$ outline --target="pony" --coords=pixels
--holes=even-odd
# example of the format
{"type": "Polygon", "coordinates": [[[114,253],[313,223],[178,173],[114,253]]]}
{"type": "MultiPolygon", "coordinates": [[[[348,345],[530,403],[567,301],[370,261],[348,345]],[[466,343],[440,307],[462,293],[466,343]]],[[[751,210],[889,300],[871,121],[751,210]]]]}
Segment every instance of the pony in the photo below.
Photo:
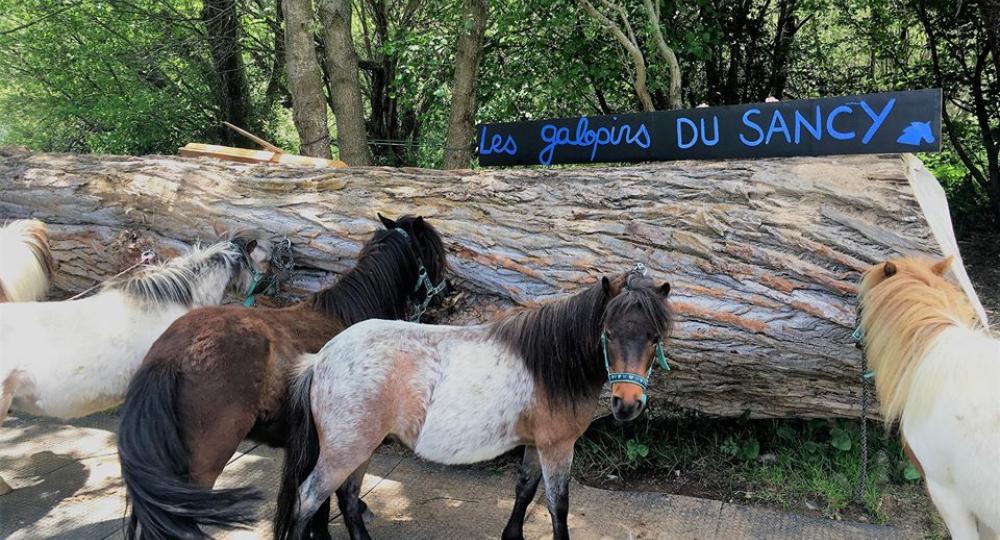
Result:
{"type": "Polygon", "coordinates": [[[46,225],[39,220],[15,220],[0,229],[0,302],[26,302],[43,300],[48,292],[55,265],[50,250],[46,225]]]}
{"type": "MultiPolygon", "coordinates": [[[[387,435],[396,438],[422,458],[445,464],[465,464],[491,459],[518,446],[526,446],[515,493],[517,499],[502,537],[506,540],[523,538],[523,517],[542,477],[555,539],[568,539],[568,487],[574,444],[591,423],[604,382],[612,384],[611,411],[618,421],[633,421],[646,406],[645,391],[656,360],[666,366],[663,340],[669,335],[672,316],[666,299],[671,287],[632,271],[611,279],[607,277],[570,298],[514,314],[490,324],[475,326],[432,326],[396,321],[368,321],[351,327],[326,344],[318,354],[303,356],[290,411],[296,428],[290,430],[274,526],[275,539],[301,538],[312,515],[330,493],[346,484],[358,487],[371,455],[387,435]]],[[[343,513],[351,539],[370,538],[356,511],[343,513]]]]}
{"type": "Polygon", "coordinates": [[[220,303],[227,289],[243,291],[252,271],[262,271],[268,256],[267,249],[242,232],[232,238],[205,248],[196,247],[188,254],[159,265],[151,265],[130,276],[111,280],[103,284],[98,294],[83,299],[40,303],[0,303],[0,423],[11,408],[32,414],[63,418],[76,418],[110,408],[121,401],[128,383],[150,346],[173,321],[193,308],[220,303]]]}
{"type": "MultiPolygon", "coordinates": [[[[217,307],[192,311],[172,324],[152,346],[131,383],[119,417],[118,452],[132,513],[124,527],[127,538],[204,538],[200,525],[242,525],[253,520],[253,501],[259,497],[255,488],[213,489],[215,481],[241,442],[247,438],[276,447],[284,446],[287,435],[286,411],[290,384],[304,354],[318,351],[329,339],[355,323],[372,318],[403,318],[414,303],[418,314],[441,289],[447,266],[443,244],[436,230],[421,217],[403,216],[397,222],[379,215],[385,229],[376,231],[361,251],[357,265],[333,285],[286,309],[217,307]]],[[[346,491],[339,500],[358,512],[358,520],[367,510],[354,493],[353,502],[346,491]]],[[[318,536],[328,536],[329,500],[317,522],[318,536]]]]}
{"type": "Polygon", "coordinates": [[[887,426],[898,420],[905,452],[924,477],[928,492],[954,539],[1000,538],[1000,459],[996,456],[1000,443],[1000,393],[996,392],[1000,376],[1000,341],[983,329],[967,296],[944,276],[954,260],[950,257],[937,261],[908,258],[892,260],[875,265],[864,273],[859,291],[860,307],[858,338],[872,368],[881,411],[887,426]]]}

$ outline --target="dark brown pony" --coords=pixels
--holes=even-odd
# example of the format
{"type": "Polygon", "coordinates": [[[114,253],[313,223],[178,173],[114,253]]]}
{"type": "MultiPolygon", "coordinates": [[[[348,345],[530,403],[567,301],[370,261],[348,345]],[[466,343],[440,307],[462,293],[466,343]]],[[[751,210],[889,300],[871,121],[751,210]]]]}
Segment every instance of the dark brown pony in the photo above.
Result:
{"type": "MultiPolygon", "coordinates": [[[[286,411],[289,387],[302,354],[317,352],[328,340],[352,324],[371,318],[396,319],[404,317],[411,303],[423,306],[428,295],[436,292],[446,270],[445,250],[437,233],[423,218],[406,216],[396,222],[379,216],[387,230],[378,230],[362,250],[357,265],[332,286],[291,307],[280,309],[229,307],[202,308],[188,313],[173,323],[153,345],[130,384],[121,413],[118,450],[132,514],[126,525],[126,537],[135,538],[137,529],[144,538],[204,538],[200,525],[246,524],[253,519],[253,502],[260,497],[252,487],[212,490],[215,481],[243,439],[249,438],[274,446],[282,446],[287,437],[286,411]]],[[[342,508],[361,516],[366,507],[357,498],[357,487],[348,485],[339,493],[342,508]]],[[[329,500],[325,502],[316,521],[316,537],[328,537],[329,500]]]]}

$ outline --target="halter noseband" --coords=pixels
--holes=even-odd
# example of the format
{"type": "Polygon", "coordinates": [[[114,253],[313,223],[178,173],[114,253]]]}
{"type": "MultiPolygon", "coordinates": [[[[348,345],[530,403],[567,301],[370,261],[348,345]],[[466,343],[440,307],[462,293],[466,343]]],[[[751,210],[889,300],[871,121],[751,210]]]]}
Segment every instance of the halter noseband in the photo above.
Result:
{"type": "MultiPolygon", "coordinates": [[[[427,270],[418,252],[416,259],[419,265],[417,281],[411,293],[417,293],[423,286],[425,289],[425,298],[421,303],[415,304],[413,314],[408,317],[408,322],[419,322],[421,317],[426,311],[433,298],[444,291],[446,284],[444,278],[435,286],[429,277],[427,270]]],[[[410,235],[403,228],[397,227],[390,230],[400,233],[408,242],[412,241],[410,235]]],[[[417,253],[415,246],[413,251],[417,253]]]]}
{"type": "Polygon", "coordinates": [[[607,337],[606,332],[602,332],[600,339],[604,360],[606,370],[608,374],[607,380],[612,385],[619,383],[630,383],[639,386],[643,392],[641,398],[644,407],[647,400],[646,391],[649,385],[649,380],[652,374],[654,368],[657,363],[667,372],[671,370],[665,355],[662,339],[658,339],[655,348],[655,353],[656,362],[652,363],[649,368],[645,377],[631,372],[612,372],[610,366],[609,358],[607,348],[607,337]]]}

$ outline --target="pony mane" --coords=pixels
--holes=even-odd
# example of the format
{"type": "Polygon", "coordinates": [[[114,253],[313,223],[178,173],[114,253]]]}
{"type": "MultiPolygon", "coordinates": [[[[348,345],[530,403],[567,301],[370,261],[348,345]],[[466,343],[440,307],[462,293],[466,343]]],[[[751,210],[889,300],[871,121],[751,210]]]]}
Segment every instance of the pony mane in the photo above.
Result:
{"type": "MultiPolygon", "coordinates": [[[[27,301],[39,299],[47,292],[55,270],[55,264],[50,248],[46,223],[35,219],[19,219],[11,222],[0,228],[0,249],[9,249],[2,246],[23,245],[35,260],[42,273],[42,278],[13,290],[4,290],[2,269],[0,269],[0,302],[11,301],[27,301]]],[[[7,264],[14,264],[11,260],[7,264]]]]}
{"type": "Polygon", "coordinates": [[[651,278],[630,272],[625,275],[625,283],[620,294],[611,300],[606,308],[602,325],[605,321],[618,319],[631,310],[640,309],[646,316],[653,328],[659,329],[660,339],[665,341],[672,331],[673,323],[672,314],[658,291],[655,281],[651,278]]]}
{"type": "Polygon", "coordinates": [[[671,330],[672,317],[652,279],[629,272],[615,277],[612,283],[624,283],[619,290],[605,291],[602,281],[573,296],[535,308],[518,311],[494,323],[490,329],[490,337],[499,340],[521,357],[536,383],[544,388],[547,398],[553,405],[574,406],[580,401],[594,397],[608,378],[598,342],[605,320],[616,318],[637,307],[643,311],[664,340],[671,330]]]}
{"type": "Polygon", "coordinates": [[[188,307],[192,306],[194,299],[194,289],[200,272],[214,260],[221,260],[231,275],[244,265],[243,253],[234,240],[227,240],[205,247],[195,246],[190,253],[156,265],[151,265],[139,270],[130,276],[111,280],[104,284],[101,290],[118,290],[135,299],[157,305],[173,303],[188,307]]]}
{"type": "Polygon", "coordinates": [[[548,399],[553,405],[572,406],[581,401],[595,396],[608,376],[600,359],[599,342],[602,322],[608,297],[600,281],[583,291],[568,298],[548,303],[537,308],[520,310],[492,324],[489,333],[491,338],[499,340],[521,358],[536,383],[543,388],[548,399]]]}
{"type": "Polygon", "coordinates": [[[887,278],[884,264],[878,264],[866,271],[859,290],[861,315],[860,326],[870,368],[875,372],[876,388],[885,423],[890,424],[900,417],[908,396],[914,373],[933,342],[945,330],[954,326],[977,329],[978,318],[966,295],[956,286],[933,269],[934,262],[912,258],[892,260],[896,272],[887,278]]]}
{"type": "Polygon", "coordinates": [[[49,243],[46,224],[38,220],[32,219],[16,220],[8,224],[8,228],[12,233],[20,234],[25,244],[29,247],[39,264],[44,270],[47,278],[51,279],[55,266],[49,243]]]}
{"type": "Polygon", "coordinates": [[[395,230],[378,229],[361,250],[357,264],[331,286],[316,293],[312,299],[313,308],[349,326],[361,321],[374,318],[387,319],[400,319],[405,317],[409,299],[412,294],[422,260],[430,276],[440,278],[447,268],[446,252],[440,237],[434,228],[421,220],[418,227],[416,217],[405,216],[398,219],[398,226],[406,232],[407,237],[395,230]]]}

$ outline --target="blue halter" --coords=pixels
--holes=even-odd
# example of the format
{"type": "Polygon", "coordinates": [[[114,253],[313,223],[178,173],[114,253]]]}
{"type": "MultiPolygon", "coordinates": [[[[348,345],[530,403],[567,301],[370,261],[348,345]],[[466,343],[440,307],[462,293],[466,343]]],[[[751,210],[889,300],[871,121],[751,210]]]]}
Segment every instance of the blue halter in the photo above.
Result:
{"type": "Polygon", "coordinates": [[[656,362],[652,363],[649,368],[645,377],[634,373],[626,372],[612,372],[610,366],[607,348],[607,337],[606,332],[602,332],[600,339],[606,370],[608,374],[608,382],[613,385],[617,383],[630,383],[639,386],[643,391],[641,399],[644,407],[647,400],[646,391],[649,385],[649,380],[652,374],[654,366],[658,363],[666,372],[671,370],[665,355],[662,339],[658,340],[655,347],[655,354],[656,362]]]}

